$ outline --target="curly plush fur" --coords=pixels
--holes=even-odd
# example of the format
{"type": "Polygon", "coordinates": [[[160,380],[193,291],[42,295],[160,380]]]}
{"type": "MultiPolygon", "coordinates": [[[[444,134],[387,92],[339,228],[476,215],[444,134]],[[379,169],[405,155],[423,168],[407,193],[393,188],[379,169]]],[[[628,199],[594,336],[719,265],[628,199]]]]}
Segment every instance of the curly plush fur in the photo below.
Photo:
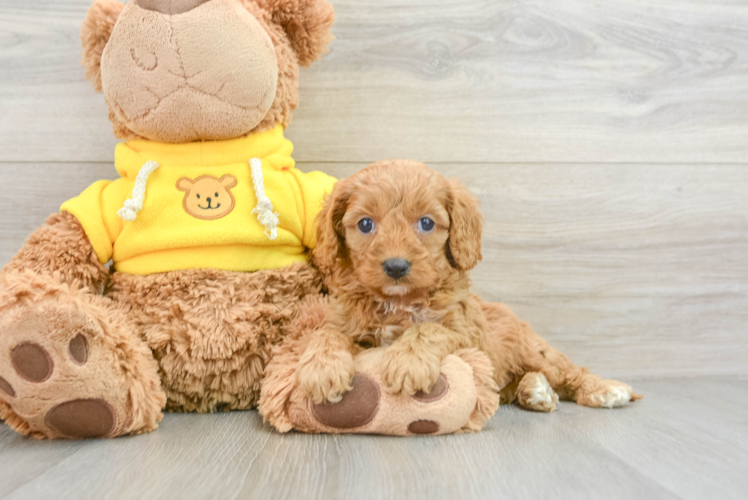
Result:
{"type": "Polygon", "coordinates": [[[531,330],[528,324],[516,318],[505,304],[486,304],[471,292],[468,273],[480,260],[482,220],[476,199],[455,180],[448,181],[424,165],[410,161],[397,160],[375,163],[348,179],[339,182],[321,215],[315,260],[328,277],[334,300],[320,328],[311,335],[296,372],[300,391],[318,402],[335,401],[350,389],[356,341],[372,337],[377,345],[388,346],[383,358],[383,377],[388,391],[410,395],[431,388],[440,374],[440,363],[449,354],[465,348],[480,348],[493,362],[495,380],[504,390],[505,401],[513,401],[519,393],[519,403],[530,410],[553,411],[557,396],[588,406],[614,407],[638,398],[627,384],[602,378],[578,367],[531,330]],[[385,264],[389,259],[407,260],[409,271],[401,276],[390,277],[385,264]],[[364,219],[372,222],[365,232],[358,224],[364,219]],[[421,224],[424,217],[433,223],[421,224]]]}
{"type": "Polygon", "coordinates": [[[318,273],[307,264],[297,264],[286,268],[250,273],[231,273],[208,269],[166,273],[142,277],[114,272],[107,294],[114,300],[127,306],[132,322],[159,362],[163,386],[168,398],[167,410],[208,412],[218,410],[250,409],[257,405],[264,368],[271,357],[271,350],[285,335],[285,329],[299,307],[299,301],[307,296],[318,296],[322,285],[318,273]]]}

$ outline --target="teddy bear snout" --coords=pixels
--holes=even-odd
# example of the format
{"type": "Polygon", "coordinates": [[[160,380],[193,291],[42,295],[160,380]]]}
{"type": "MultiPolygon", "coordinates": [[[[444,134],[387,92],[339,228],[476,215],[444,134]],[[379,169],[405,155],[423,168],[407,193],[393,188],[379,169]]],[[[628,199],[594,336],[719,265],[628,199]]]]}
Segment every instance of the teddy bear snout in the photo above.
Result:
{"type": "Polygon", "coordinates": [[[158,12],[163,14],[172,15],[178,15],[190,11],[199,6],[211,0],[137,0],[137,4],[144,9],[158,12]]]}

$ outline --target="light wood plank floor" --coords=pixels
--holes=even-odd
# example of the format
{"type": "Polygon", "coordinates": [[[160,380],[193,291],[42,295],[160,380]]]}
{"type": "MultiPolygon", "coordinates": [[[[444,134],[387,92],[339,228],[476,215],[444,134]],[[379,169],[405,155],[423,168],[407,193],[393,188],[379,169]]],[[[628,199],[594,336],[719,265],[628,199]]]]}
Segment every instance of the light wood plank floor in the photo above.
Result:
{"type": "MultiPolygon", "coordinates": [[[[346,176],[375,160],[404,156],[425,161],[446,175],[458,177],[480,197],[486,221],[484,261],[474,273],[475,288],[485,299],[504,301],[571,358],[604,375],[634,381],[646,399],[628,408],[599,412],[565,404],[554,415],[539,415],[503,407],[482,434],[418,439],[276,435],[263,426],[255,412],[220,415],[168,415],[156,434],[104,442],[37,442],[21,438],[0,425],[0,496],[19,498],[738,498],[746,497],[748,355],[748,4],[733,0],[332,0],[338,17],[332,50],[321,62],[301,72],[301,106],[288,130],[300,168],[346,176]]],[[[113,137],[102,97],[93,92],[79,65],[78,30],[90,0],[0,0],[0,266],[8,260],[46,216],[97,179],[112,178],[113,137]]]]}
{"type": "Polygon", "coordinates": [[[748,488],[745,466],[748,461],[748,379],[702,378],[636,382],[636,388],[646,394],[644,401],[618,410],[594,410],[566,403],[551,415],[526,412],[514,407],[502,407],[481,434],[412,439],[360,436],[279,435],[268,429],[255,411],[211,415],[167,414],[160,428],[152,434],[109,441],[61,442],[36,442],[23,439],[5,427],[0,430],[0,498],[17,499],[40,498],[134,498],[180,499],[184,498],[345,500],[350,499],[541,499],[545,498],[636,499],[680,498],[743,499],[748,488]]]}

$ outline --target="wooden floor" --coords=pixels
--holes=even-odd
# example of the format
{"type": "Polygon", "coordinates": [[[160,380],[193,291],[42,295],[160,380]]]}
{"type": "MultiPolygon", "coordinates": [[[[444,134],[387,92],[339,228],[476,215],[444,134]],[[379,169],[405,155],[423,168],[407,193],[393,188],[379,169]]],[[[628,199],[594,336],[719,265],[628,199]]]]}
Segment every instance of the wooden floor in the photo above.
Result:
{"type": "MultiPolygon", "coordinates": [[[[485,299],[504,301],[572,359],[604,375],[636,380],[647,398],[632,407],[614,411],[593,411],[566,404],[550,417],[503,408],[480,435],[406,440],[370,437],[277,436],[261,425],[255,413],[168,416],[157,434],[108,442],[44,443],[23,440],[0,425],[0,492],[10,497],[247,498],[742,498],[746,497],[748,337],[748,4],[727,0],[332,0],[337,12],[336,40],[326,58],[301,74],[301,106],[286,134],[295,142],[299,168],[345,176],[376,160],[401,156],[425,161],[445,174],[458,177],[480,197],[486,221],[483,262],[473,274],[476,289],[485,299]]],[[[18,250],[26,236],[65,201],[96,180],[115,177],[112,161],[115,143],[104,102],[84,79],[79,60],[78,28],[91,0],[0,0],[0,266],[18,250]]]]}
{"type": "Polygon", "coordinates": [[[645,400],[618,410],[593,410],[565,402],[553,415],[526,412],[514,407],[502,407],[482,433],[434,438],[391,438],[371,436],[341,436],[279,435],[263,425],[256,411],[210,415],[168,414],[159,429],[152,434],[109,441],[61,442],[34,442],[20,437],[5,427],[0,430],[0,499],[50,498],[255,499],[347,500],[352,499],[533,499],[556,498],[583,499],[744,499],[748,486],[745,466],[748,462],[748,379],[703,378],[637,382],[635,387],[646,394],[645,400]]]}

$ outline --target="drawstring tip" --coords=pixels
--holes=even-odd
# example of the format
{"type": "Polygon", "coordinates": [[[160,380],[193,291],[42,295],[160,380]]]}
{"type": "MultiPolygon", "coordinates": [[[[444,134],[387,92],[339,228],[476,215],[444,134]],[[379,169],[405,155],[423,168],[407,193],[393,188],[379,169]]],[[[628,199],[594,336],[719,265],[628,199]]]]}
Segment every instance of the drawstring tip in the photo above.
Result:
{"type": "Polygon", "coordinates": [[[121,208],[117,213],[118,216],[125,221],[131,222],[132,221],[136,220],[137,216],[137,214],[134,210],[127,208],[121,208]]]}

